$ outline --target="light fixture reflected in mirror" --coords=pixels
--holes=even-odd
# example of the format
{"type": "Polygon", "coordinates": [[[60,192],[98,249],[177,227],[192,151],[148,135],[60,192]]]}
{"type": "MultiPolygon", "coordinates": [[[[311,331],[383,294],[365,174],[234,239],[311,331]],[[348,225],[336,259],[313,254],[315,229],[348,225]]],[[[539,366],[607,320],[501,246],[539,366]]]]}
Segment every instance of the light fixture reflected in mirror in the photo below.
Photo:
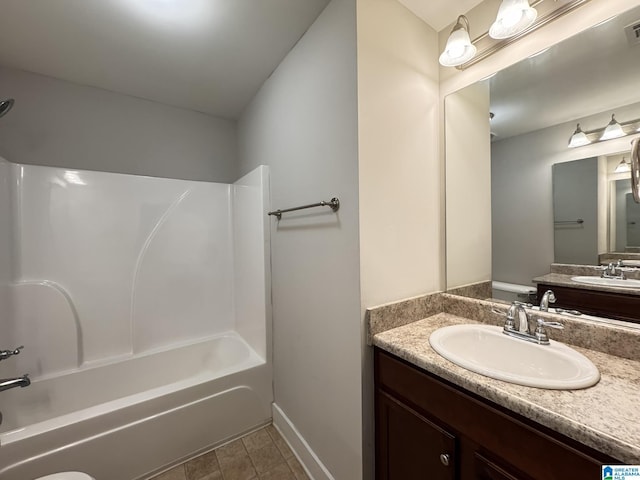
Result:
{"type": "Polygon", "coordinates": [[[573,148],[585,145],[591,143],[590,141],[580,127],[580,124],[578,123],[575,131],[571,137],[568,146],[573,148]]]}
{"type": "Polygon", "coordinates": [[[458,66],[470,60],[475,56],[477,49],[471,42],[469,35],[469,23],[467,19],[464,15],[460,15],[448,39],[444,50],[439,59],[439,63],[444,66],[458,66]]]}
{"type": "Polygon", "coordinates": [[[615,167],[614,173],[626,173],[631,171],[631,166],[629,162],[627,162],[625,157],[623,157],[621,161],[616,168],[615,167]]]}
{"type": "Polygon", "coordinates": [[[615,114],[612,114],[612,118],[611,120],[604,130],[603,134],[600,138],[600,140],[607,140],[621,137],[625,135],[621,125],[615,120],[615,114]]]}
{"type": "Polygon", "coordinates": [[[569,140],[568,148],[573,148],[630,135],[640,132],[640,119],[636,119],[620,123],[615,118],[615,114],[613,114],[610,122],[606,127],[587,131],[582,131],[579,124],[569,140]]]}
{"type": "Polygon", "coordinates": [[[501,4],[495,21],[491,26],[489,30],[489,37],[496,39],[505,39],[516,35],[524,31],[534,23],[537,17],[537,13],[536,9],[531,7],[528,0],[503,0],[501,4]]]}

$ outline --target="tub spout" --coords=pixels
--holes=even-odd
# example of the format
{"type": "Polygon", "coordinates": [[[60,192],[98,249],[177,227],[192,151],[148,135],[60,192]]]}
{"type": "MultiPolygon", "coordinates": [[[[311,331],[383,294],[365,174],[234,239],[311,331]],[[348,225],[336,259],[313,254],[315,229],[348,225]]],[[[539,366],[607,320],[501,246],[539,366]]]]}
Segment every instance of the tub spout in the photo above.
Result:
{"type": "Polygon", "coordinates": [[[21,377],[5,379],[0,379],[0,392],[13,388],[19,387],[23,388],[29,386],[31,383],[27,373],[21,377]]]}

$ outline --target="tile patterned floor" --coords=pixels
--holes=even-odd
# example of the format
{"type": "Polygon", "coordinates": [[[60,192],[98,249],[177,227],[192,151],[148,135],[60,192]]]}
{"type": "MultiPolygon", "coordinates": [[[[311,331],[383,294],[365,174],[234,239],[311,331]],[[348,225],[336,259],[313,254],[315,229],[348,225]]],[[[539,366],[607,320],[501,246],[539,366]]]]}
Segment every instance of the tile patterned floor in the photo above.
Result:
{"type": "Polygon", "coordinates": [[[272,424],[244,437],[189,461],[153,478],[152,480],[309,480],[298,460],[272,424]]]}

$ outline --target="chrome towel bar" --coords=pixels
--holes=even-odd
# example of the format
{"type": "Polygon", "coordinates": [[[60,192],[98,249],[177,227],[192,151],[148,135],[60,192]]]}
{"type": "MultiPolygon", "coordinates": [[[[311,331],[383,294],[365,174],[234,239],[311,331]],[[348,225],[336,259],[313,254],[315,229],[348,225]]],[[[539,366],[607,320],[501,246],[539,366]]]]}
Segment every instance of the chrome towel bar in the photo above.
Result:
{"type": "Polygon", "coordinates": [[[322,201],[317,203],[305,205],[297,207],[285,209],[279,209],[274,211],[268,212],[268,216],[269,215],[277,216],[278,220],[281,219],[283,213],[305,209],[316,207],[325,206],[329,206],[334,212],[338,210],[340,206],[340,202],[338,198],[334,197],[328,202],[322,201]]]}
{"type": "Polygon", "coordinates": [[[554,221],[555,226],[556,225],[571,224],[583,224],[584,222],[584,220],[579,218],[580,219],[575,220],[561,221],[554,221]]]}

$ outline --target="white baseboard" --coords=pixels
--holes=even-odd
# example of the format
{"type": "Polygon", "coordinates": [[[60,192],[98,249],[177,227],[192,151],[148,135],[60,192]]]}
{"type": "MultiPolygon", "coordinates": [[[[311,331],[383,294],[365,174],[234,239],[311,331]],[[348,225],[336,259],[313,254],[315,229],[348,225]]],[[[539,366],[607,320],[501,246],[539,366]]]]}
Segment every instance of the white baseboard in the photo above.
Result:
{"type": "Polygon", "coordinates": [[[324,465],[291,421],[277,405],[278,404],[272,403],[273,424],[288,444],[302,465],[311,480],[335,480],[329,471],[324,465]]]}

